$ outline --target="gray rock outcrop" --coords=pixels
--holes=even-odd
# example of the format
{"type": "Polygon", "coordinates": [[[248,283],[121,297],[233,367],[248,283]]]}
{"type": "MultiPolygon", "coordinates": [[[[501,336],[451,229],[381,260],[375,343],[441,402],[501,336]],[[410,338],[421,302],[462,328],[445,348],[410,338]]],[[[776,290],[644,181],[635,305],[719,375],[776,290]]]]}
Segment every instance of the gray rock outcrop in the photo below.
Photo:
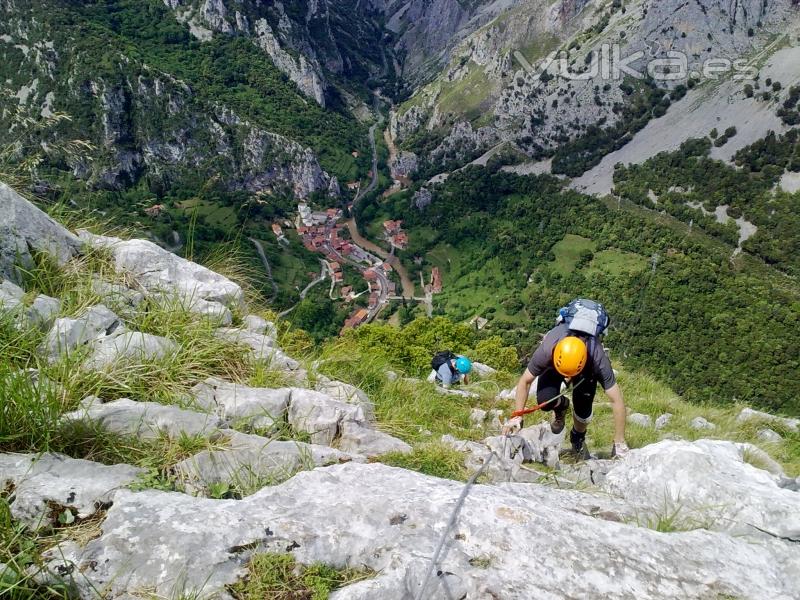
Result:
{"type": "Polygon", "coordinates": [[[375,407],[373,403],[364,391],[355,386],[339,381],[333,380],[318,374],[315,389],[320,392],[329,396],[338,401],[359,406],[363,409],[365,417],[368,421],[375,421],[375,407]]]}
{"type": "Polygon", "coordinates": [[[653,514],[668,515],[675,512],[687,527],[723,530],[733,534],[756,535],[763,530],[775,535],[800,539],[800,494],[780,488],[775,477],[768,472],[752,466],[745,461],[747,453],[754,451],[752,446],[724,441],[699,440],[695,442],[662,441],[632,452],[630,458],[622,461],[608,473],[602,487],[614,495],[650,507],[653,514]]]}
{"type": "Polygon", "coordinates": [[[83,365],[84,369],[92,371],[103,371],[131,363],[146,363],[166,359],[178,352],[179,346],[172,340],[159,336],[138,332],[124,331],[96,339],[91,343],[92,351],[83,365]]]}
{"type": "Polygon", "coordinates": [[[323,446],[296,441],[280,441],[233,431],[225,432],[216,440],[225,446],[219,449],[205,450],[177,464],[175,469],[178,479],[190,494],[207,493],[214,484],[226,484],[237,490],[250,493],[268,485],[272,485],[285,481],[300,470],[350,461],[364,461],[364,457],[323,446]]]}
{"type": "Polygon", "coordinates": [[[389,161],[390,174],[394,179],[407,178],[414,174],[418,168],[418,158],[415,153],[407,151],[398,151],[389,161]]]}
{"type": "Polygon", "coordinates": [[[796,432],[800,431],[800,419],[781,417],[764,412],[748,408],[743,408],[737,418],[737,422],[762,421],[766,423],[775,423],[791,431],[796,432]]]}
{"type": "Polygon", "coordinates": [[[432,192],[428,189],[423,187],[418,190],[414,195],[413,200],[414,205],[418,210],[422,210],[426,208],[431,204],[433,200],[433,196],[432,192]]]}
{"type": "Polygon", "coordinates": [[[716,425],[710,422],[703,417],[699,416],[691,420],[690,425],[693,429],[698,430],[712,430],[716,429],[716,425]]]}
{"type": "Polygon", "coordinates": [[[644,428],[650,428],[654,425],[651,416],[640,413],[633,413],[627,416],[627,422],[644,428]]]}
{"type": "Polygon", "coordinates": [[[34,528],[52,525],[61,511],[69,510],[77,520],[87,518],[110,500],[116,490],[133,482],[146,471],[127,465],[105,465],[85,460],[75,459],[59,454],[47,453],[42,455],[28,454],[0,454],[0,487],[13,490],[10,505],[12,516],[34,528]]]}
{"type": "MultiPolygon", "coordinates": [[[[377,575],[339,590],[333,598],[405,600],[419,592],[433,554],[464,484],[378,464],[349,463],[300,473],[280,486],[268,487],[242,500],[210,500],[157,491],[116,492],[99,537],[82,548],[69,543],[50,552],[52,570],[66,566],[88,598],[91,588],[107,590],[111,598],[146,589],[163,596],[196,592],[223,598],[228,597],[225,587],[244,575],[243,564],[253,552],[286,552],[289,548],[301,563],[320,561],[333,566],[371,568],[377,575]],[[330,510],[331,499],[336,498],[337,511],[330,510]]],[[[474,485],[452,531],[448,533],[445,551],[423,596],[432,600],[453,597],[513,599],[555,597],[703,598],[722,594],[739,598],[792,598],[800,585],[800,560],[795,545],[775,539],[743,538],[702,530],[666,534],[602,517],[611,500],[604,495],[597,499],[597,511],[575,508],[563,491],[532,486],[542,497],[536,502],[515,487],[474,485]],[[547,577],[518,577],[530,567],[531,555],[547,577]],[[581,540],[580,552],[575,552],[575,540],[581,540]]],[[[586,499],[597,497],[586,491],[586,499]]]]}
{"type": "Polygon", "coordinates": [[[71,233],[4,183],[0,182],[0,252],[0,276],[14,280],[18,279],[17,265],[27,268],[34,267],[33,253],[39,252],[49,256],[61,265],[79,253],[81,242],[71,233]]]}
{"type": "Polygon", "coordinates": [[[229,342],[243,345],[250,349],[250,354],[254,360],[266,362],[272,368],[280,370],[293,371],[300,369],[300,363],[287,355],[277,346],[275,338],[245,329],[229,328],[218,328],[215,333],[217,337],[229,342]]]}
{"type": "Polygon", "coordinates": [[[665,413],[656,418],[654,426],[656,430],[660,430],[665,428],[669,424],[671,420],[673,415],[670,413],[665,413]]]}
{"type": "Polygon", "coordinates": [[[178,439],[181,435],[211,437],[217,434],[220,427],[224,427],[223,421],[215,416],[151,402],[136,402],[125,398],[106,403],[93,398],[86,401],[76,410],[63,415],[62,420],[66,422],[82,422],[96,426],[111,433],[151,440],[156,439],[163,435],[173,439],[178,439]]]}
{"type": "Polygon", "coordinates": [[[778,443],[783,441],[783,437],[775,431],[769,428],[764,428],[757,431],[757,436],[759,440],[770,443],[778,443]]]}
{"type": "Polygon", "coordinates": [[[9,280],[0,281],[0,311],[7,312],[11,312],[16,310],[22,305],[25,294],[24,290],[9,280]]]}
{"type": "Polygon", "coordinates": [[[62,355],[67,355],[77,349],[101,338],[112,334],[122,326],[118,316],[103,305],[96,305],[85,310],[75,318],[60,318],[55,321],[42,346],[41,350],[50,362],[54,362],[62,355]]]}
{"type": "Polygon", "coordinates": [[[251,315],[246,316],[243,321],[243,328],[254,333],[264,335],[273,339],[277,339],[277,328],[275,324],[257,315],[251,315]]]}
{"type": "Polygon", "coordinates": [[[403,453],[408,453],[412,451],[412,447],[405,442],[395,437],[366,425],[352,420],[345,420],[341,422],[339,430],[340,436],[337,443],[338,447],[343,451],[361,455],[371,458],[377,457],[385,454],[398,452],[403,453]]]}
{"type": "Polygon", "coordinates": [[[62,304],[60,300],[41,294],[40,293],[33,301],[26,313],[27,322],[32,326],[44,330],[50,329],[61,310],[62,304]]]}
{"type": "Polygon", "coordinates": [[[204,409],[214,412],[225,420],[260,430],[269,431],[279,430],[286,422],[286,417],[292,390],[288,388],[271,389],[265,388],[256,388],[230,383],[215,378],[211,378],[193,387],[192,393],[197,404],[204,409]]]}
{"type": "Polygon", "coordinates": [[[124,240],[112,237],[98,236],[82,230],[78,232],[80,239],[94,247],[108,249],[113,255],[117,272],[131,277],[140,285],[151,294],[166,294],[171,295],[187,303],[187,307],[192,308],[192,301],[199,300],[218,303],[230,307],[239,306],[243,298],[243,293],[241,287],[219,274],[167,251],[150,241],[138,239],[124,240]]]}
{"type": "Polygon", "coordinates": [[[288,416],[289,423],[295,430],[309,433],[312,443],[330,446],[339,434],[342,423],[348,421],[366,422],[366,417],[362,408],[358,406],[338,401],[325,394],[319,392],[293,387],[288,416]]]}

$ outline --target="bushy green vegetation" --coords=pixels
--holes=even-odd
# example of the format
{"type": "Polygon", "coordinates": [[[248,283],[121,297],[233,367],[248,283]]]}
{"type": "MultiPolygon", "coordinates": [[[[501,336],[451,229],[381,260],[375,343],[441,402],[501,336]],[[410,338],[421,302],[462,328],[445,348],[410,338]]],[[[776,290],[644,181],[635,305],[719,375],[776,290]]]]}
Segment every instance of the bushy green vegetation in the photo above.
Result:
{"type": "MultiPolygon", "coordinates": [[[[409,231],[419,227],[436,230],[436,236],[420,239],[417,253],[449,247],[458,260],[445,265],[445,286],[495,262],[503,266],[494,280],[471,279],[471,287],[460,292],[460,303],[492,294],[497,311],[483,314],[491,320],[490,331],[501,336],[504,344],[516,346],[524,358],[538,342],[538,335],[551,328],[557,308],[576,296],[589,296],[605,302],[614,320],[607,341],[614,357],[623,355],[630,368],[646,369],[668,382],[677,392],[692,402],[731,402],[735,399],[777,410],[797,413],[794,365],[775,378],[773,361],[759,361],[751,357],[780,356],[784,364],[798,364],[787,332],[797,326],[798,284],[745,253],[732,262],[733,240],[718,241],[673,220],[618,202],[605,203],[563,188],[562,183],[550,177],[523,177],[468,168],[439,187],[433,203],[424,212],[408,207],[392,216],[405,219],[409,231]],[[567,234],[590,240],[594,249],[584,259],[584,265],[566,269],[557,260],[567,234]]],[[[705,198],[726,197],[720,187],[744,197],[750,189],[746,180],[714,183],[715,178],[698,169],[697,181],[704,179],[705,198]]],[[[459,318],[470,317],[469,312],[451,313],[451,297],[444,292],[442,310],[459,318]]],[[[653,181],[665,195],[670,184],[653,181]]]]}
{"type": "Polygon", "coordinates": [[[430,370],[431,357],[437,352],[447,350],[466,355],[472,359],[507,372],[513,372],[519,367],[515,349],[503,346],[501,339],[497,336],[485,335],[464,324],[456,324],[442,316],[431,319],[419,318],[400,330],[388,325],[368,325],[346,332],[345,339],[354,341],[363,352],[382,357],[414,375],[426,375],[430,370]]]}
{"type": "Polygon", "coordinates": [[[644,206],[664,210],[685,222],[693,221],[694,225],[730,244],[737,245],[739,236],[738,227],[731,221],[724,225],[717,223],[713,215],[706,216],[688,205],[702,205],[707,212],[713,212],[717,206],[727,205],[729,218],[743,217],[758,227],[758,231],[743,244],[743,248],[795,277],[800,271],[800,217],[798,213],[798,195],[775,191],[774,187],[785,169],[800,170],[799,137],[797,130],[792,130],[782,136],[772,135],[736,153],[735,161],[742,169],[736,169],[723,162],[709,158],[710,142],[707,138],[685,142],[677,152],[659,154],[642,164],[616,168],[614,176],[616,193],[625,199],[644,206]],[[650,194],[655,194],[658,204],[653,204],[650,194]]]}
{"type": "Polygon", "coordinates": [[[381,457],[381,462],[390,465],[420,472],[424,474],[442,478],[458,480],[466,480],[469,475],[464,465],[464,454],[440,442],[431,442],[417,445],[411,453],[390,453],[381,457]]]}

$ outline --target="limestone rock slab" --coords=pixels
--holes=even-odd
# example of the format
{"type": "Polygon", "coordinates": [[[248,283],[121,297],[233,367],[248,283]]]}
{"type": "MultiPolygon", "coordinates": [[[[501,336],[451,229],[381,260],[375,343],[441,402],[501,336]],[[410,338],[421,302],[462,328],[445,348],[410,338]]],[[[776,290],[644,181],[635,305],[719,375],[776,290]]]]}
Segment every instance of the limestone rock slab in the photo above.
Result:
{"type": "Polygon", "coordinates": [[[210,378],[191,389],[196,403],[204,409],[216,412],[223,420],[244,423],[254,428],[270,430],[278,430],[286,421],[286,416],[292,391],[290,388],[255,388],[231,383],[215,378],[210,378]]]}
{"type": "Polygon", "coordinates": [[[138,402],[128,399],[122,399],[102,404],[97,400],[84,403],[78,410],[63,415],[64,421],[81,421],[94,423],[106,430],[116,434],[139,437],[143,439],[155,439],[162,435],[166,435],[171,438],[179,438],[182,434],[209,437],[217,434],[219,428],[224,426],[222,420],[215,416],[151,402],[138,402]]]}
{"type": "MultiPolygon", "coordinates": [[[[303,563],[320,561],[335,567],[369,567],[377,575],[336,592],[334,599],[408,600],[418,594],[433,555],[464,484],[378,464],[349,463],[300,473],[281,485],[268,487],[242,500],[211,500],[158,491],[118,492],[103,524],[102,535],[82,548],[65,547],[54,549],[52,567],[70,563],[82,589],[108,589],[109,598],[123,597],[144,588],[159,596],[172,597],[197,590],[214,597],[228,598],[225,587],[243,576],[247,559],[255,552],[290,552],[303,563]]],[[[704,530],[664,534],[629,523],[609,520],[567,507],[564,494],[539,487],[538,501],[512,487],[474,485],[458,515],[456,526],[448,533],[442,557],[422,597],[431,600],[457,597],[520,600],[532,598],[645,598],[678,599],[726,596],[756,600],[765,597],[789,600],[800,586],[800,555],[793,544],[773,539],[746,539],[704,530]],[[532,556],[544,577],[519,577],[530,569],[532,556]]],[[[597,506],[602,510],[609,500],[600,499],[597,506]]]]}
{"type": "Polygon", "coordinates": [[[42,455],[30,454],[0,454],[0,488],[13,483],[11,506],[12,515],[32,527],[37,528],[53,524],[60,510],[69,508],[76,518],[83,519],[92,515],[100,506],[109,501],[115,491],[133,482],[146,471],[129,465],[105,465],[85,460],[75,459],[59,454],[47,453],[42,455]]]}

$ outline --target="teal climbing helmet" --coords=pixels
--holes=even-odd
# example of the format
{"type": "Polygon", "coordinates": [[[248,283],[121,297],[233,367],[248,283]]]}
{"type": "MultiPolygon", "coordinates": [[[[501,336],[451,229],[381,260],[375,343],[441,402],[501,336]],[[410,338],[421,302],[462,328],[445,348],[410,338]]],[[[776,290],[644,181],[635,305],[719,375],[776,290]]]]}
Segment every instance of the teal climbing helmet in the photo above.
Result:
{"type": "Polygon", "coordinates": [[[472,362],[467,358],[462,356],[457,358],[455,362],[455,366],[458,371],[463,374],[468,374],[472,369],[472,362]]]}

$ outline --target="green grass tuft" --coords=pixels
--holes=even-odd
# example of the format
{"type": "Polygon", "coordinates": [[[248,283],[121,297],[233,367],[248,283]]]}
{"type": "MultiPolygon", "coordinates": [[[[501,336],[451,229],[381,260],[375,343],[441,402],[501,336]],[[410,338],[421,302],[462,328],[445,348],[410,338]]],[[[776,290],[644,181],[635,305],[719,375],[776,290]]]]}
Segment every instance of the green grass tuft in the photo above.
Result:
{"type": "Polygon", "coordinates": [[[411,453],[390,453],[380,457],[380,462],[392,466],[399,467],[420,472],[427,475],[461,481],[466,481],[469,475],[464,465],[464,454],[439,442],[430,442],[416,445],[411,453]]]}
{"type": "Polygon", "coordinates": [[[351,569],[338,570],[319,563],[306,566],[298,564],[294,557],[289,554],[265,553],[254,556],[250,562],[246,579],[230,587],[230,591],[237,600],[262,600],[268,598],[272,600],[326,600],[333,591],[344,586],[373,576],[372,571],[351,569]]]}

